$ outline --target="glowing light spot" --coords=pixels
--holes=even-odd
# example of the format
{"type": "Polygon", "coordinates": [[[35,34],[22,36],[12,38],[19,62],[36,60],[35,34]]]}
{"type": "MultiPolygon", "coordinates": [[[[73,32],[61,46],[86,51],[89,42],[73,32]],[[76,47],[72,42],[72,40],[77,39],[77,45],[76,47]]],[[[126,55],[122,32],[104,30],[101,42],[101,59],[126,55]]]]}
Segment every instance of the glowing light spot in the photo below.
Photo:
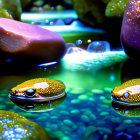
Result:
{"type": "Polygon", "coordinates": [[[44,89],[50,86],[45,82],[40,82],[42,83],[38,83],[34,84],[34,88],[40,88],[44,89]]]}

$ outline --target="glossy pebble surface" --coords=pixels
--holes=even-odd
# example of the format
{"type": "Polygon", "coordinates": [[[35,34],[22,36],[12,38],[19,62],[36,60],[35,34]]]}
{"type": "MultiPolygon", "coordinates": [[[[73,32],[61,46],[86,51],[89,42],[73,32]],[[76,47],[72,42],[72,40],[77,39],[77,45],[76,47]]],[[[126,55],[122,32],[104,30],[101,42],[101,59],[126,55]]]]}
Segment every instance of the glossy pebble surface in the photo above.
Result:
{"type": "Polygon", "coordinates": [[[37,124],[26,119],[25,117],[13,112],[0,110],[0,139],[3,140],[12,140],[25,139],[32,140],[30,139],[39,140],[49,140],[49,138],[44,129],[37,124]],[[41,136],[40,134],[41,132],[41,136]]]}
{"type": "MultiPolygon", "coordinates": [[[[32,58],[34,60],[49,62],[50,61],[55,61],[60,59],[64,56],[65,52],[65,44],[64,40],[61,36],[56,33],[53,32],[46,29],[44,29],[35,25],[32,25],[9,19],[4,18],[0,18],[0,50],[5,52],[11,54],[32,58]]],[[[28,59],[29,61],[31,60],[29,59],[28,59]]]]}
{"type": "Polygon", "coordinates": [[[121,34],[121,38],[123,46],[126,52],[130,57],[134,57],[139,58],[140,50],[140,30],[139,32],[140,28],[140,1],[138,0],[130,0],[130,1],[125,12],[122,25],[121,34]]]}

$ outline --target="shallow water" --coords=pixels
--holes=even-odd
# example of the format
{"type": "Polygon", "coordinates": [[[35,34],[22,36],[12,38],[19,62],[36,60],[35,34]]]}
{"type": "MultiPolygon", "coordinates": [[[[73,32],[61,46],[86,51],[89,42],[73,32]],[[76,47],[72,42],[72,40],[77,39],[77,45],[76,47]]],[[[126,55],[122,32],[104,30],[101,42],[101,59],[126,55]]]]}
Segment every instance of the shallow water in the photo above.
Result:
{"type": "MultiPolygon", "coordinates": [[[[52,139],[71,140],[82,140],[86,139],[91,140],[97,140],[101,139],[106,140],[116,139],[120,138],[125,139],[140,139],[140,128],[139,124],[140,120],[139,116],[136,118],[136,111],[131,115],[134,117],[130,117],[130,110],[126,109],[122,110],[117,107],[113,108],[112,105],[111,95],[111,91],[115,86],[119,86],[127,77],[127,71],[125,74],[123,66],[124,66],[123,61],[113,65],[105,67],[101,65],[97,70],[90,66],[90,69],[85,69],[80,70],[76,69],[68,69],[63,61],[59,63],[48,67],[36,67],[35,69],[31,70],[26,69],[26,71],[18,74],[8,73],[6,76],[6,72],[0,76],[0,110],[6,110],[15,112],[20,114],[26,117],[30,120],[35,122],[44,128],[48,133],[52,139]],[[43,112],[26,112],[25,109],[19,107],[12,102],[8,97],[11,88],[16,85],[28,79],[36,78],[39,77],[46,77],[54,79],[59,79],[65,84],[67,96],[63,102],[55,108],[55,103],[52,103],[51,106],[43,108],[43,112]],[[49,109],[49,107],[52,108],[54,107],[54,109],[49,109]]],[[[33,109],[28,111],[33,111],[33,109]]]]}

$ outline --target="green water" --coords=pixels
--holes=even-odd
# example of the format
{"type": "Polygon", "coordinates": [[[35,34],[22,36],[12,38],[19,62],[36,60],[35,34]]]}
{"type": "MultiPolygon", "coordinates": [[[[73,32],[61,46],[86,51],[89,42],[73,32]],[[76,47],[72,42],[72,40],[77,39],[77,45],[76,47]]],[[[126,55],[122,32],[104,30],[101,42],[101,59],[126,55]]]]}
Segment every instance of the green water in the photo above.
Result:
{"type": "Polygon", "coordinates": [[[35,68],[32,70],[28,70],[26,67],[26,71],[18,74],[9,73],[6,76],[6,72],[0,76],[0,110],[6,110],[15,112],[20,114],[26,117],[30,120],[35,122],[44,128],[49,135],[50,135],[51,139],[70,140],[79,140],[83,139],[94,140],[92,139],[99,140],[101,139],[106,140],[122,138],[125,139],[139,138],[140,131],[139,122],[139,117],[130,117],[126,115],[122,115],[118,112],[116,112],[112,106],[111,95],[111,90],[116,86],[121,85],[122,75],[122,63],[118,63],[114,65],[107,67],[102,67],[96,71],[93,69],[87,70],[77,70],[73,71],[65,66],[63,62],[59,62],[61,63],[45,68],[35,68]],[[54,109],[49,110],[47,106],[44,106],[43,110],[46,112],[26,112],[24,106],[22,109],[9,100],[8,95],[11,88],[20,83],[29,79],[36,78],[39,77],[45,77],[53,79],[57,79],[61,80],[65,84],[66,88],[67,97],[56,107],[54,102],[54,109]]]}

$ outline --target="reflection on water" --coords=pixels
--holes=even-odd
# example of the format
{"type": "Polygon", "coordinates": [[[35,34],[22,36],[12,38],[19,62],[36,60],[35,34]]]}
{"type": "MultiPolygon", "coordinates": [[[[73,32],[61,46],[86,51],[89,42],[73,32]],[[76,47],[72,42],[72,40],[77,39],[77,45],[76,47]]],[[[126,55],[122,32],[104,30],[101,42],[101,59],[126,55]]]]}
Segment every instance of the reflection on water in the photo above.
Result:
{"type": "Polygon", "coordinates": [[[111,92],[114,87],[121,85],[121,63],[117,63],[116,65],[105,67],[101,67],[95,71],[93,66],[90,70],[85,69],[72,71],[71,69],[67,69],[66,63],[60,63],[52,66],[35,68],[32,72],[30,70],[20,74],[11,74],[7,75],[5,74],[0,76],[0,110],[6,110],[16,112],[20,114],[37,123],[45,129],[51,137],[52,139],[69,140],[79,140],[84,139],[93,140],[99,140],[101,139],[106,140],[110,140],[127,139],[129,140],[134,139],[138,140],[140,133],[140,125],[139,127],[140,118],[138,117],[133,118],[118,114],[112,107],[111,92]],[[44,112],[30,112],[36,105],[31,104],[26,106],[27,109],[29,109],[27,113],[24,109],[26,108],[22,109],[9,100],[8,96],[10,89],[16,85],[26,80],[41,77],[61,80],[66,86],[67,98],[59,104],[59,102],[57,107],[52,110],[44,112]]]}
{"type": "Polygon", "coordinates": [[[114,102],[112,102],[112,106],[116,112],[122,115],[130,117],[140,117],[140,107],[138,106],[134,106],[136,107],[132,106],[123,106],[119,105],[114,102]]]}
{"type": "Polygon", "coordinates": [[[44,112],[49,111],[56,108],[57,107],[62,103],[63,103],[64,99],[65,101],[66,95],[64,96],[63,97],[58,99],[45,102],[26,102],[22,101],[12,100],[14,104],[15,104],[21,108],[22,109],[29,112],[44,112]]]}

